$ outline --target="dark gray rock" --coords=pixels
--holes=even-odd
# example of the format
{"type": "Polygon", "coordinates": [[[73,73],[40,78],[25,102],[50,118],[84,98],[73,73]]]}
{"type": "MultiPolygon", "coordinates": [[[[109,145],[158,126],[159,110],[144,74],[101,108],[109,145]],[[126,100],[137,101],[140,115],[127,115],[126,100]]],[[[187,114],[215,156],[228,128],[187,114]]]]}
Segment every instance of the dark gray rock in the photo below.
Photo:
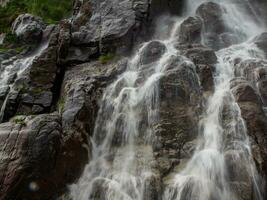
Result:
{"type": "MultiPolygon", "coordinates": [[[[183,55],[190,59],[194,64],[199,65],[213,65],[217,63],[217,57],[214,51],[214,50],[211,49],[207,47],[200,45],[194,45],[190,46],[183,46],[180,48],[182,51],[181,50],[182,55],[183,55]]],[[[179,46],[177,47],[179,48],[179,46]]]]}
{"type": "Polygon", "coordinates": [[[156,143],[154,147],[154,153],[157,159],[159,165],[159,169],[163,177],[164,176],[168,175],[175,166],[179,165],[181,160],[190,157],[189,143],[196,139],[195,138],[197,131],[198,118],[201,111],[201,98],[202,94],[194,64],[187,61],[182,57],[174,57],[168,64],[166,73],[160,80],[159,86],[160,92],[160,99],[159,114],[160,118],[154,126],[156,137],[156,143]]]}
{"type": "Polygon", "coordinates": [[[2,107],[8,93],[10,89],[10,87],[8,86],[4,86],[0,88],[0,107],[2,107]]]}
{"type": "Polygon", "coordinates": [[[145,45],[145,46],[141,53],[140,62],[143,65],[149,64],[150,63],[155,62],[160,59],[165,52],[166,50],[166,46],[162,43],[158,41],[153,41],[145,45]]]}
{"type": "MultiPolygon", "coordinates": [[[[133,32],[131,33],[136,25],[136,13],[134,9],[138,4],[140,2],[134,3],[130,1],[124,1],[122,2],[117,0],[113,1],[108,0],[99,2],[100,1],[89,1],[87,0],[82,3],[79,10],[79,15],[75,16],[74,15],[73,24],[74,31],[72,35],[72,40],[74,45],[87,44],[98,42],[102,41],[101,42],[100,46],[107,42],[111,42],[117,39],[120,39],[127,36],[129,34],[133,34],[133,32]]],[[[139,7],[147,13],[148,6],[148,2],[143,4],[139,7]],[[143,8],[144,5],[147,8],[143,8]]],[[[128,37],[127,39],[132,39],[128,37]]]]}
{"type": "Polygon", "coordinates": [[[152,0],[151,2],[150,15],[153,17],[158,17],[162,14],[165,14],[178,15],[181,13],[183,6],[183,4],[184,2],[180,0],[152,0]]]}
{"type": "Polygon", "coordinates": [[[202,22],[199,17],[189,17],[185,21],[184,20],[180,26],[178,36],[179,37],[178,41],[181,43],[200,43],[201,41],[202,22]]]}
{"type": "Polygon", "coordinates": [[[7,50],[9,51],[1,52],[0,53],[0,65],[2,61],[4,61],[8,60],[8,59],[13,57],[17,55],[17,52],[14,50],[7,50]]]}
{"type": "MultiPolygon", "coordinates": [[[[57,27],[51,26],[47,31],[45,37],[49,38],[45,44],[41,44],[37,50],[37,53],[33,53],[34,58],[21,74],[17,77],[15,71],[14,77],[9,84],[13,84],[12,89],[7,96],[7,103],[4,112],[4,121],[8,121],[12,117],[17,114],[41,114],[50,111],[54,99],[57,95],[55,92],[59,80],[63,69],[60,67],[65,60],[68,52],[67,50],[70,42],[70,24],[66,21],[62,21],[57,27]]],[[[20,62],[24,64],[23,57],[20,62]]],[[[12,67],[16,70],[16,65],[12,67]]]]}
{"type": "Polygon", "coordinates": [[[76,129],[80,127],[79,129],[90,134],[92,134],[94,126],[94,122],[97,116],[98,110],[98,103],[102,97],[102,93],[103,89],[121,73],[124,71],[127,65],[125,60],[120,60],[120,61],[107,64],[102,64],[98,62],[87,63],[79,65],[67,70],[63,83],[62,96],[64,96],[64,106],[62,116],[62,121],[64,129],[68,130],[72,129],[76,129]]]}
{"type": "Polygon", "coordinates": [[[42,20],[41,18],[37,17],[27,13],[28,14],[23,14],[19,15],[13,23],[12,26],[12,32],[16,34],[18,38],[19,38],[25,42],[28,43],[37,43],[41,40],[43,31],[44,30],[46,26],[42,20]]]}
{"type": "Polygon", "coordinates": [[[252,151],[258,170],[261,174],[266,180],[266,176],[267,156],[267,141],[266,137],[267,129],[267,118],[262,108],[262,103],[259,99],[255,91],[247,81],[243,79],[238,79],[233,81],[231,85],[232,91],[237,102],[241,110],[242,116],[246,123],[247,131],[252,142],[252,151]]]}
{"type": "Polygon", "coordinates": [[[47,114],[35,116],[18,116],[12,119],[11,122],[4,123],[0,125],[0,143],[2,147],[0,150],[1,155],[0,160],[0,199],[56,199],[57,195],[60,195],[68,183],[72,182],[81,174],[83,163],[87,162],[87,151],[82,145],[86,143],[80,135],[67,135],[63,134],[63,130],[61,124],[61,116],[57,113],[51,114],[47,114]]]}
{"type": "Polygon", "coordinates": [[[180,52],[183,56],[187,57],[191,62],[195,64],[196,68],[202,88],[205,90],[203,91],[210,93],[213,89],[214,88],[213,75],[215,68],[216,63],[217,65],[217,57],[215,53],[215,51],[208,47],[204,46],[200,44],[194,43],[192,44],[189,43],[185,44],[180,44],[176,45],[176,47],[180,52]]]}
{"type": "MultiPolygon", "coordinates": [[[[0,125],[1,139],[1,155],[5,155],[0,157],[0,195],[0,199],[9,199],[18,198],[17,194],[21,193],[19,199],[23,199],[27,196],[33,196],[35,195],[46,186],[46,181],[51,181],[48,175],[53,171],[56,160],[56,158],[60,148],[60,133],[61,129],[59,120],[59,116],[55,114],[39,116],[33,119],[24,117],[23,116],[14,118],[11,122],[5,123],[0,125]],[[31,187],[32,184],[37,187],[31,187]]],[[[47,191],[54,188],[51,183],[51,187],[47,191]]]]}
{"type": "Polygon", "coordinates": [[[232,83],[232,92],[234,95],[238,103],[239,102],[246,102],[246,101],[250,102],[254,102],[256,104],[260,103],[259,98],[251,84],[247,83],[249,82],[242,81],[244,82],[239,82],[238,84],[234,83],[232,83]],[[236,86],[233,85],[237,84],[236,85],[236,86]]]}
{"type": "Polygon", "coordinates": [[[218,4],[214,2],[205,2],[198,7],[196,11],[196,15],[200,17],[202,19],[203,23],[202,39],[203,39],[205,45],[215,50],[219,50],[219,49],[227,47],[233,44],[235,44],[241,42],[243,38],[242,35],[236,35],[234,31],[225,23],[223,18],[225,14],[226,16],[228,12],[224,9],[222,4],[218,4]]]}
{"type": "Polygon", "coordinates": [[[75,52],[73,49],[69,52],[73,60],[83,62],[84,60],[89,61],[90,57],[95,57],[96,52],[98,55],[117,51],[123,54],[130,51],[133,46],[134,41],[137,41],[148,37],[152,29],[153,20],[162,13],[169,12],[178,14],[181,9],[175,9],[180,8],[181,2],[180,0],[167,0],[169,1],[155,0],[151,1],[147,0],[127,0],[123,1],[117,0],[100,0],[102,1],[94,0],[88,1],[90,0],[81,1],[77,0],[74,4],[74,12],[72,24],[72,46],[74,46],[75,52]],[[90,53],[83,50],[88,49],[90,53]],[[79,52],[78,48],[82,48],[79,52]]]}
{"type": "Polygon", "coordinates": [[[236,62],[235,68],[235,72],[237,76],[240,76],[246,78],[253,86],[256,90],[256,91],[259,95],[264,106],[266,106],[267,104],[266,87],[267,87],[266,83],[267,77],[267,70],[266,72],[267,66],[267,62],[264,60],[247,59],[247,60],[237,63],[236,62]]]}
{"type": "Polygon", "coordinates": [[[197,8],[196,13],[196,14],[202,18],[204,23],[205,27],[209,32],[222,33],[225,31],[225,26],[222,18],[224,10],[223,9],[219,4],[212,2],[207,2],[202,4],[197,8]]]}
{"type": "Polygon", "coordinates": [[[99,51],[98,47],[84,47],[76,46],[78,47],[72,46],[69,49],[68,55],[65,60],[68,63],[74,63],[87,62],[92,58],[94,58],[98,56],[99,55],[99,51]]]}

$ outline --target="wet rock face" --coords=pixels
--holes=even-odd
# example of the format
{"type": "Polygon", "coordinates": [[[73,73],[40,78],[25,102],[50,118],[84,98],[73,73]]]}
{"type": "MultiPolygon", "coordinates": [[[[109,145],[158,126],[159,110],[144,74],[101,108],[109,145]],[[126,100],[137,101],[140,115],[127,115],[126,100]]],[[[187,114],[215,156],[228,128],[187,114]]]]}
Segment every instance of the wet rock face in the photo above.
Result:
{"type": "Polygon", "coordinates": [[[227,15],[227,11],[222,7],[224,6],[213,2],[207,2],[202,4],[198,7],[196,11],[196,15],[200,17],[202,19],[203,23],[203,30],[202,32],[204,36],[204,43],[209,47],[215,50],[220,50],[218,49],[224,48],[237,43],[241,40],[240,39],[234,32],[234,31],[229,28],[227,24],[226,25],[223,18],[225,14],[226,15],[227,15]]]}
{"type": "Polygon", "coordinates": [[[179,34],[178,32],[179,37],[178,41],[181,43],[200,43],[201,41],[202,22],[199,17],[189,17],[181,24],[179,34]]]}
{"type": "Polygon", "coordinates": [[[74,46],[82,44],[91,44],[96,43],[96,47],[100,48],[100,51],[105,51],[114,47],[129,45],[132,40],[134,36],[135,32],[134,30],[138,30],[148,13],[148,1],[138,1],[133,3],[132,1],[120,1],[118,0],[114,1],[108,0],[99,2],[95,0],[91,1],[86,0],[80,5],[77,3],[78,8],[77,9],[79,14],[74,18],[73,27],[74,31],[72,35],[72,40],[74,46]],[[116,46],[110,46],[110,45],[116,41],[117,41],[117,44],[112,44],[116,46]],[[109,43],[110,47],[106,47],[106,43],[109,43]]]}
{"type": "Polygon", "coordinates": [[[22,14],[20,15],[19,15],[12,25],[12,32],[16,34],[20,39],[27,43],[37,43],[41,40],[43,32],[46,26],[42,20],[41,18],[34,16],[30,14],[22,14]]]}
{"type": "Polygon", "coordinates": [[[257,60],[249,59],[236,64],[236,74],[237,76],[241,76],[245,78],[250,82],[255,89],[257,93],[258,93],[263,104],[265,107],[267,104],[266,91],[266,87],[267,73],[266,68],[267,70],[267,62],[263,60],[257,60]]]}
{"type": "Polygon", "coordinates": [[[126,59],[120,61],[104,65],[100,63],[96,62],[91,63],[87,63],[76,66],[66,71],[63,83],[62,90],[62,99],[64,102],[64,106],[62,116],[62,122],[65,129],[74,131],[78,129],[79,131],[83,130],[82,133],[91,135],[93,134],[94,124],[98,111],[98,104],[102,96],[102,93],[107,84],[111,82],[116,77],[126,69],[127,63],[126,59]]]}
{"type": "Polygon", "coordinates": [[[146,38],[150,35],[150,33],[153,28],[151,22],[162,13],[174,13],[179,14],[182,0],[167,0],[169,1],[155,0],[151,1],[147,0],[127,0],[123,1],[117,0],[105,0],[100,1],[96,0],[87,0],[83,1],[77,0],[74,4],[74,16],[72,26],[72,47],[69,52],[69,57],[73,57],[70,59],[77,62],[83,62],[95,57],[100,54],[118,51],[123,54],[131,49],[134,41],[138,41],[141,37],[146,38]]]}
{"type": "Polygon", "coordinates": [[[57,195],[61,193],[66,184],[74,181],[80,174],[82,169],[80,164],[87,161],[87,152],[83,146],[83,138],[78,134],[70,136],[70,131],[61,125],[61,117],[57,112],[51,114],[47,114],[29,117],[23,116],[18,116],[9,122],[0,125],[0,134],[2,148],[0,150],[2,155],[0,159],[0,199],[55,199],[57,195]]]}
{"type": "Polygon", "coordinates": [[[162,78],[159,83],[160,91],[160,108],[159,113],[160,119],[155,125],[155,133],[157,138],[157,142],[154,148],[155,154],[162,177],[166,175],[178,165],[184,161],[181,160],[190,158],[193,151],[194,141],[197,135],[198,112],[200,112],[201,99],[200,97],[202,94],[194,65],[187,62],[181,57],[176,57],[167,65],[167,73],[162,78]]]}
{"type": "Polygon", "coordinates": [[[155,62],[160,59],[163,54],[164,54],[166,50],[166,46],[162,43],[157,41],[153,41],[149,43],[143,50],[141,54],[142,54],[140,59],[140,63],[143,65],[149,64],[153,62],[155,62]]]}
{"type": "Polygon", "coordinates": [[[57,180],[53,180],[51,176],[54,169],[57,158],[57,154],[59,153],[61,140],[61,128],[59,120],[59,116],[55,114],[45,115],[34,118],[20,117],[14,118],[12,122],[1,124],[0,129],[1,134],[0,134],[2,146],[1,151],[1,155],[0,170],[0,181],[1,185],[0,190],[1,192],[0,199],[12,199],[17,198],[16,194],[23,193],[23,194],[20,198],[22,199],[28,196],[34,195],[44,189],[48,192],[48,196],[52,194],[49,190],[55,190],[52,185],[57,184],[57,180]],[[50,181],[50,186],[46,184],[50,181]]]}
{"type": "Polygon", "coordinates": [[[198,74],[199,79],[204,92],[210,92],[212,91],[214,86],[213,77],[215,66],[217,63],[217,57],[214,50],[205,46],[198,44],[186,44],[184,45],[178,45],[177,47],[181,52],[181,54],[188,58],[188,59],[194,63],[196,67],[196,71],[198,74]]]}
{"type": "Polygon", "coordinates": [[[254,102],[256,104],[260,103],[259,98],[255,92],[255,91],[252,86],[244,81],[242,84],[242,82],[240,83],[236,86],[232,88],[232,93],[233,93],[235,97],[238,102],[247,102],[245,101],[254,102]]]}
{"type": "Polygon", "coordinates": [[[191,47],[184,49],[186,50],[182,50],[182,54],[189,58],[191,60],[197,65],[213,65],[217,63],[217,57],[214,51],[214,50],[211,49],[207,47],[200,45],[197,45],[193,46],[189,46],[191,47]]]}
{"type": "Polygon", "coordinates": [[[267,124],[267,118],[262,107],[263,106],[255,90],[250,83],[243,79],[236,79],[231,83],[232,92],[241,110],[242,117],[244,118],[247,127],[248,133],[251,138],[252,151],[257,167],[259,171],[262,175],[266,177],[267,155],[267,147],[266,149],[267,142],[266,138],[267,124]]]}
{"type": "Polygon", "coordinates": [[[70,36],[68,30],[70,28],[66,22],[62,22],[58,27],[52,27],[45,30],[47,35],[43,36],[49,38],[48,42],[40,45],[36,50],[37,56],[34,54],[25,58],[26,62],[22,62],[18,65],[23,65],[25,69],[18,74],[15,70],[14,74],[14,78],[10,81],[11,87],[10,91],[7,95],[6,108],[5,106],[3,120],[6,121],[17,114],[41,114],[50,111],[55,96],[54,92],[56,89],[57,80],[62,70],[61,65],[61,61],[65,56],[65,52],[69,42],[70,36]]]}
{"type": "MultiPolygon", "coordinates": [[[[138,43],[138,38],[149,35],[153,20],[162,13],[179,14],[182,0],[74,0],[73,22],[63,21],[58,25],[45,26],[40,19],[28,14],[19,16],[13,24],[13,31],[23,40],[28,43],[33,41],[48,40],[47,45],[20,76],[10,76],[8,84],[0,88],[0,106],[6,103],[4,111],[4,121],[9,121],[0,125],[0,199],[55,199],[66,191],[66,186],[76,181],[90,157],[92,146],[90,139],[93,133],[104,89],[129,67],[128,60],[123,58],[123,53],[131,49],[134,42],[138,43]],[[122,51],[113,59],[102,61],[98,57],[118,50],[122,51]],[[16,116],[22,114],[28,116],[16,116]]],[[[225,10],[218,4],[209,2],[200,5],[196,12],[196,16],[189,17],[182,22],[176,38],[178,55],[172,55],[166,66],[166,72],[158,79],[159,117],[151,125],[155,133],[153,144],[136,144],[137,152],[138,171],[144,166],[152,169],[145,182],[144,195],[145,200],[159,200],[165,183],[173,172],[180,172],[193,154],[198,141],[198,128],[203,112],[204,101],[214,89],[213,76],[217,58],[215,51],[238,41],[222,20],[225,10]],[[201,45],[203,33],[205,37],[205,44],[201,45]]],[[[253,154],[257,167],[261,173],[267,175],[267,118],[262,107],[267,105],[267,97],[266,62],[257,60],[235,61],[235,75],[242,77],[231,81],[231,91],[239,106],[247,126],[252,145],[253,154]]],[[[228,149],[225,154],[231,189],[239,195],[242,200],[251,200],[252,190],[243,162],[236,166],[235,153],[228,149]]],[[[159,60],[166,55],[167,50],[165,42],[151,41],[142,49],[138,67],[140,78],[136,81],[136,85],[143,84],[159,60]]],[[[112,144],[111,157],[117,156],[115,161],[107,160],[123,167],[124,148],[120,139],[120,129],[112,144]]],[[[107,198],[103,192],[109,189],[99,180],[94,186],[95,192],[91,198],[98,199],[107,198]]],[[[0,53],[1,71],[6,65],[4,61],[12,63],[12,57],[18,54],[14,52],[0,53]]],[[[255,39],[255,43],[262,51],[267,52],[267,37],[264,33],[255,39]]],[[[146,110],[141,109],[140,130],[148,124],[146,110]]],[[[96,140],[102,141],[103,136],[99,133],[96,140]]],[[[216,199],[216,194],[212,194],[212,199],[216,199]]],[[[185,192],[183,198],[189,198],[185,192]]]]}
{"type": "Polygon", "coordinates": [[[199,6],[196,11],[196,14],[202,18],[205,25],[206,25],[205,28],[209,31],[217,33],[221,33],[225,31],[224,23],[222,17],[224,12],[222,8],[219,4],[212,2],[206,2],[208,3],[204,3],[199,6]]]}

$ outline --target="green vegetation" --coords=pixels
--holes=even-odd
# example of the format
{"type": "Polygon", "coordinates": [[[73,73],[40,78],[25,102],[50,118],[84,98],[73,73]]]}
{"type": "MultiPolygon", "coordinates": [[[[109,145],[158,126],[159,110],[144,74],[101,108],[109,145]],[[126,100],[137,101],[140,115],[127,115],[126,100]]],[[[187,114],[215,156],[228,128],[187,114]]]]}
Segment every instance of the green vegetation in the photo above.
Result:
{"type": "Polygon", "coordinates": [[[39,94],[45,90],[43,88],[35,87],[36,88],[32,88],[31,90],[33,94],[39,94]]]}
{"type": "Polygon", "coordinates": [[[13,22],[16,18],[19,15],[23,13],[30,13],[40,17],[47,23],[56,23],[63,18],[68,16],[71,12],[72,8],[72,1],[70,0],[10,0],[10,2],[4,7],[0,7],[0,33],[3,32],[7,33],[10,32],[10,28],[13,22]]]}
{"type": "Polygon", "coordinates": [[[98,60],[101,64],[105,64],[109,61],[114,59],[115,57],[115,55],[111,53],[106,53],[108,54],[104,54],[99,57],[98,60]]]}
{"type": "Polygon", "coordinates": [[[6,33],[3,45],[0,45],[0,53],[13,49],[19,53],[26,47],[22,43],[18,41],[17,36],[11,33],[11,26],[13,22],[17,17],[19,15],[23,13],[30,13],[40,17],[48,24],[52,23],[56,23],[65,17],[71,14],[72,6],[72,0],[10,0],[5,7],[0,7],[0,33],[6,33]]]}
{"type": "Polygon", "coordinates": [[[15,34],[12,34],[10,30],[9,32],[7,32],[4,40],[4,44],[0,45],[0,53],[3,52],[5,52],[11,49],[15,50],[18,53],[22,52],[26,47],[23,43],[19,41],[15,34]]]}
{"type": "Polygon", "coordinates": [[[57,103],[57,108],[60,114],[61,113],[62,113],[64,108],[64,104],[65,104],[63,97],[62,99],[61,97],[57,103]]]}
{"type": "Polygon", "coordinates": [[[28,47],[26,46],[18,46],[14,48],[10,48],[4,45],[0,45],[0,53],[3,52],[5,52],[11,49],[15,50],[17,53],[23,52],[22,51],[26,48],[28,47]]]}
{"type": "Polygon", "coordinates": [[[27,126],[27,124],[24,117],[14,117],[11,121],[16,124],[18,124],[22,126],[27,126]]]}

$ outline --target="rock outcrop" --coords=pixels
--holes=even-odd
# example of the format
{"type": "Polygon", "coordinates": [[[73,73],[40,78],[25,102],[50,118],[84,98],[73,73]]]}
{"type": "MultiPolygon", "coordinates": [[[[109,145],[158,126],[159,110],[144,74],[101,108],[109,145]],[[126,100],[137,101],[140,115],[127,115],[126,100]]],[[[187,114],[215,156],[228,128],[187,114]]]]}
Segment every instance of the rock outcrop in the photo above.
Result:
{"type": "MultiPolygon", "coordinates": [[[[31,48],[21,53],[10,51],[4,53],[0,52],[0,73],[5,76],[0,82],[0,145],[0,200],[24,199],[31,200],[57,199],[62,195],[63,200],[67,195],[66,188],[80,177],[85,166],[91,158],[92,140],[100,104],[104,92],[126,69],[131,69],[130,54],[142,42],[146,41],[152,37],[156,20],[163,14],[179,15],[182,9],[183,0],[74,0],[73,16],[67,20],[63,20],[57,25],[47,25],[39,18],[29,14],[20,15],[12,25],[12,30],[22,42],[29,44],[37,43],[31,48]]],[[[152,168],[145,183],[144,196],[146,200],[157,200],[173,174],[181,171],[192,156],[199,141],[198,132],[205,115],[204,110],[207,100],[215,89],[214,85],[215,67],[219,63],[216,51],[241,41],[233,30],[224,22],[224,17],[227,13],[223,5],[212,2],[205,2],[198,7],[195,14],[183,20],[174,34],[172,55],[165,55],[169,50],[166,41],[153,40],[145,43],[138,52],[138,77],[134,87],[138,88],[151,73],[162,57],[168,59],[157,81],[158,118],[150,125],[147,110],[137,106],[141,114],[139,132],[144,133],[148,123],[156,135],[151,145],[137,141],[136,149],[137,171],[143,168],[152,168]]],[[[235,59],[233,63],[236,78],[231,81],[231,92],[239,107],[249,135],[256,167],[263,177],[267,178],[267,119],[266,115],[267,97],[267,64],[263,57],[267,55],[267,33],[263,33],[252,41],[261,51],[257,51],[263,59],[235,59]]],[[[236,191],[242,200],[252,200],[253,190],[243,162],[236,167],[233,150],[224,146],[226,166],[229,172],[229,181],[232,191],[236,191]]],[[[114,146],[107,164],[123,165],[120,160],[125,150],[118,129],[112,142],[114,146]]],[[[222,127],[228,130],[229,121],[233,118],[229,110],[228,99],[224,99],[225,103],[222,113],[222,127]]],[[[101,191],[109,189],[100,180],[93,186],[96,191],[91,198],[98,199],[105,198],[101,191]]],[[[227,134],[223,139],[228,140],[234,136],[227,134]]],[[[96,140],[100,140],[104,137],[99,133],[96,140]]]]}
{"type": "Polygon", "coordinates": [[[243,117],[246,123],[247,128],[247,132],[251,138],[252,148],[254,158],[257,166],[263,177],[266,177],[267,155],[267,151],[266,146],[267,142],[266,138],[267,124],[267,118],[264,112],[260,98],[257,94],[253,87],[248,82],[244,80],[240,81],[241,80],[237,80],[232,83],[232,88],[233,94],[241,110],[242,117],[243,117]]]}
{"type": "Polygon", "coordinates": [[[155,146],[155,153],[158,163],[160,172],[163,177],[167,175],[176,167],[191,157],[194,150],[194,145],[197,138],[197,126],[200,114],[201,114],[201,100],[202,93],[195,67],[192,63],[188,62],[182,57],[174,57],[167,67],[167,71],[160,81],[160,108],[159,112],[160,118],[155,125],[155,133],[157,137],[157,142],[155,146]]]}
{"type": "Polygon", "coordinates": [[[41,18],[34,16],[30,14],[21,14],[21,15],[17,17],[17,18],[12,25],[12,32],[16,34],[18,38],[22,40],[27,43],[39,43],[42,38],[43,30],[44,30],[46,26],[42,20],[41,18]]]}
{"type": "Polygon", "coordinates": [[[130,51],[135,43],[142,38],[147,38],[150,36],[153,29],[152,25],[153,19],[160,15],[160,13],[169,13],[178,14],[181,2],[180,0],[167,0],[169,1],[154,0],[151,2],[147,0],[141,0],[135,1],[127,0],[123,1],[115,0],[104,0],[106,1],[88,0],[84,1],[76,0],[74,4],[74,13],[72,21],[72,40],[71,47],[69,50],[68,61],[79,62],[84,62],[103,54],[111,52],[115,53],[116,51],[123,54],[130,51]]]}

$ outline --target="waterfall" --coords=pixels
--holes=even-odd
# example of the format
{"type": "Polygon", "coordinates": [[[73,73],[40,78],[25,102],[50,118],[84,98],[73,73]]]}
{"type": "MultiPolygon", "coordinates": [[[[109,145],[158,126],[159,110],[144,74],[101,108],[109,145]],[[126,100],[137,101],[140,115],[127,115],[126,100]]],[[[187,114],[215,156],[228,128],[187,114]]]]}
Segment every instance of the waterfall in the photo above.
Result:
{"type": "Polygon", "coordinates": [[[253,182],[255,199],[263,200],[259,183],[259,179],[251,153],[249,139],[247,135],[245,125],[240,113],[240,110],[231,93],[230,88],[231,81],[234,77],[234,69],[233,64],[235,58],[255,58],[255,56],[264,57],[258,49],[252,44],[243,43],[239,45],[234,46],[218,51],[217,54],[219,61],[216,66],[215,87],[215,93],[209,98],[204,119],[200,123],[201,128],[200,141],[192,158],[183,170],[173,178],[173,182],[167,187],[163,199],[170,200],[196,199],[201,200],[211,199],[234,200],[239,198],[231,190],[232,186],[227,183],[227,159],[232,161],[232,167],[236,170],[245,170],[248,180],[253,182]],[[225,106],[229,111],[228,116],[231,120],[227,127],[223,126],[222,113],[225,106]]]}
{"type": "MultiPolygon", "coordinates": [[[[172,30],[167,39],[150,41],[141,45],[128,63],[127,70],[108,86],[104,92],[95,126],[94,132],[90,142],[92,143],[91,158],[78,182],[70,186],[70,193],[73,200],[103,199],[108,200],[148,200],[152,199],[175,200],[241,200],[240,194],[236,193],[237,189],[234,181],[230,183],[229,167],[236,172],[243,173],[240,182],[245,187],[253,185],[253,200],[265,200],[260,183],[260,178],[253,160],[250,143],[245,124],[242,118],[240,109],[231,92],[231,82],[235,77],[235,59],[243,60],[250,59],[263,60],[265,55],[251,42],[251,38],[260,33],[263,28],[255,21],[258,17],[253,18],[245,13],[246,8],[242,5],[246,3],[250,9],[251,5],[243,1],[218,0],[214,1],[222,5],[224,11],[223,18],[224,25],[231,28],[233,34],[239,35],[237,43],[221,49],[216,52],[218,62],[215,67],[214,83],[215,85],[214,92],[207,101],[202,118],[199,123],[199,131],[198,142],[195,152],[184,168],[175,174],[165,186],[161,194],[148,195],[148,187],[155,181],[157,171],[153,170],[153,151],[152,146],[155,138],[152,126],[157,121],[159,106],[159,90],[158,85],[160,78],[164,75],[166,68],[172,57],[181,54],[175,47],[175,38],[181,22],[180,17],[172,26],[172,30]],[[155,47],[159,52],[153,62],[148,62],[142,56],[155,47]],[[225,112],[227,112],[227,119],[223,118],[225,112]]],[[[187,0],[183,19],[194,14],[196,10],[206,0],[187,0]]],[[[202,42],[205,46],[207,33],[203,31],[202,42]]]]}
{"type": "Polygon", "coordinates": [[[173,41],[174,33],[178,25],[174,24],[170,39],[159,41],[155,40],[150,42],[144,43],[128,63],[128,69],[113,83],[109,86],[104,93],[95,127],[94,134],[92,140],[93,146],[92,155],[92,159],[86,167],[83,175],[77,184],[71,186],[71,193],[73,199],[85,200],[97,198],[122,200],[131,199],[141,200],[145,198],[145,193],[146,187],[153,178],[153,172],[151,169],[153,153],[152,152],[153,135],[152,126],[158,115],[158,82],[164,73],[166,66],[171,58],[177,54],[177,50],[173,47],[173,41]],[[150,64],[142,57],[145,52],[154,46],[161,48],[162,54],[158,60],[150,64]],[[97,186],[105,190],[105,194],[97,194],[98,190],[97,186]],[[114,160],[112,164],[110,160],[114,160]]]}
{"type": "MultiPolygon", "coordinates": [[[[227,48],[217,51],[218,63],[216,66],[216,72],[214,78],[215,85],[214,94],[208,99],[206,111],[203,119],[200,123],[200,141],[192,158],[187,164],[185,168],[173,178],[172,183],[168,185],[165,191],[163,200],[211,200],[215,199],[226,200],[233,200],[240,199],[240,194],[235,194],[233,189],[234,185],[229,184],[227,167],[231,164],[232,169],[239,171],[244,170],[245,176],[247,176],[245,181],[252,182],[254,193],[253,199],[262,200],[264,199],[262,192],[258,174],[252,157],[249,139],[246,132],[246,127],[241,115],[240,109],[235,101],[230,89],[231,80],[235,77],[235,67],[234,60],[238,58],[242,60],[251,59],[261,60],[264,59],[264,55],[249,39],[257,34],[261,33],[262,29],[244,13],[240,12],[237,1],[231,2],[226,0],[224,1],[219,1],[226,10],[227,14],[224,17],[224,22],[229,26],[234,28],[236,32],[246,36],[241,44],[233,45],[227,48]],[[225,119],[222,118],[223,112],[226,107],[229,110],[228,117],[232,120],[226,124],[223,124],[225,119]]],[[[189,5],[188,8],[194,9],[200,5],[200,1],[188,0],[189,5]]]]}
{"type": "MultiPolygon", "coordinates": [[[[1,69],[0,78],[0,89],[7,88],[7,92],[8,92],[12,89],[15,79],[17,79],[21,76],[22,76],[25,71],[25,74],[27,70],[31,65],[34,60],[35,59],[42,54],[42,53],[48,46],[48,42],[45,42],[42,44],[35,50],[28,55],[24,57],[18,59],[17,56],[12,57],[4,62],[0,63],[0,71],[1,69]]],[[[3,122],[4,112],[6,108],[6,104],[8,99],[8,94],[7,94],[3,103],[1,106],[0,113],[0,122],[3,122]]]]}

